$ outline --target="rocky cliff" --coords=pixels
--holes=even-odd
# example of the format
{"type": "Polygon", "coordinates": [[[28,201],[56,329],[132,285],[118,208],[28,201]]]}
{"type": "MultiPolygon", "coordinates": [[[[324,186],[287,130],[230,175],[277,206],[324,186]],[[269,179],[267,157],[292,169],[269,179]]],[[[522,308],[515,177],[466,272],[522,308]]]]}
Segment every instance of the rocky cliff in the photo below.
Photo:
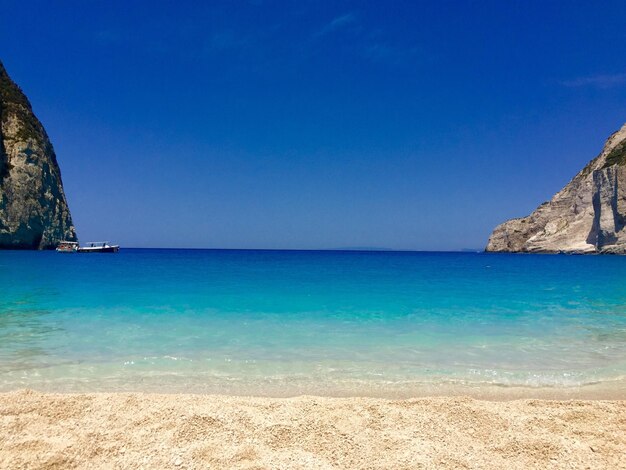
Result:
{"type": "Polygon", "coordinates": [[[626,248],[626,124],[621,129],[609,137],[601,153],[582,170],[559,192],[548,202],[543,203],[530,216],[510,220],[496,227],[489,240],[486,251],[499,252],[529,252],[610,253],[625,254],[626,248]]]}
{"type": "Polygon", "coordinates": [[[11,80],[0,61],[0,248],[29,249],[46,249],[55,247],[60,240],[76,240],[76,234],[63,190],[60,171],[53,148],[43,127],[33,113],[30,103],[19,87],[11,80]]]}

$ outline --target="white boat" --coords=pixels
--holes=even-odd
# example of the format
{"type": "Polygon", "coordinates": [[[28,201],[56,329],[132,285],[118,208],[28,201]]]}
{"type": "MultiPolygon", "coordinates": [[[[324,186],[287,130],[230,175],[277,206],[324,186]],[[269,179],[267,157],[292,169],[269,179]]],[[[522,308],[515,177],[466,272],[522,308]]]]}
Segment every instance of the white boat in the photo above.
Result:
{"type": "Polygon", "coordinates": [[[110,245],[109,242],[90,242],[83,246],[78,247],[77,251],[80,253],[115,253],[119,251],[119,245],[110,245]]]}

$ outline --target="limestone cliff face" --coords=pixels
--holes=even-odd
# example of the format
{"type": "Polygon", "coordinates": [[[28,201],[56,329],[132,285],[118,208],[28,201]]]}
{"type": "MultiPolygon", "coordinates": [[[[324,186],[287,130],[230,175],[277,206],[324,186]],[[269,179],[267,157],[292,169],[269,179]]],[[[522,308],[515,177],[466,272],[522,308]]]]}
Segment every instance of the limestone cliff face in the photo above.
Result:
{"type": "Polygon", "coordinates": [[[536,252],[611,253],[622,254],[626,252],[626,124],[608,139],[601,153],[573,178],[571,182],[567,185],[548,202],[543,203],[530,216],[510,220],[496,227],[489,240],[486,251],[501,252],[536,252]]]}
{"type": "Polygon", "coordinates": [[[33,113],[29,101],[19,88],[10,78],[0,61],[0,248],[29,249],[46,249],[55,247],[60,240],[76,240],[75,231],[62,186],[61,176],[53,148],[43,127],[33,113]]]}

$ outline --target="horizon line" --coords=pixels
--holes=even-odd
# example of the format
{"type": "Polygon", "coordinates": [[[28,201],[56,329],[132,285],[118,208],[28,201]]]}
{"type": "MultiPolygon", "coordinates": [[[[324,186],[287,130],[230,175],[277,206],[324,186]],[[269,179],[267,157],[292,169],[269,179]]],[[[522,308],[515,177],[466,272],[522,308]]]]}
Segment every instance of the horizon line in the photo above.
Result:
{"type": "Polygon", "coordinates": [[[359,247],[351,248],[347,247],[335,248],[230,248],[208,247],[150,247],[128,246],[129,247],[120,246],[121,249],[143,249],[148,250],[152,249],[171,250],[195,250],[218,251],[312,251],[327,252],[331,251],[336,252],[402,252],[425,253],[478,253],[485,252],[484,248],[478,249],[464,249],[438,250],[416,249],[373,248],[359,247]]]}

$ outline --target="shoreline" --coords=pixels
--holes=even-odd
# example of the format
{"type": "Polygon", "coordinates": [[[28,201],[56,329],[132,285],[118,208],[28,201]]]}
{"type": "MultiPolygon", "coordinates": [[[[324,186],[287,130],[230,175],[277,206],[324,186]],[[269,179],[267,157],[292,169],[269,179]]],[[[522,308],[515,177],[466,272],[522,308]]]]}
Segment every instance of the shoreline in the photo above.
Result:
{"type": "Polygon", "coordinates": [[[623,457],[626,446],[626,400],[556,400],[520,399],[505,401],[491,401],[459,396],[394,399],[356,397],[342,398],[303,396],[288,398],[247,397],[216,395],[129,393],[43,393],[29,390],[0,393],[0,467],[105,468],[360,468],[365,467],[424,468],[548,468],[625,468],[623,457]]]}
{"type": "Polygon", "coordinates": [[[394,400],[402,400],[419,398],[464,397],[487,401],[505,401],[530,399],[563,401],[568,400],[582,400],[593,401],[600,400],[617,401],[626,400],[626,379],[618,379],[576,386],[528,386],[485,383],[424,382],[412,383],[389,383],[372,381],[354,382],[319,382],[314,385],[310,382],[295,382],[291,380],[280,380],[257,383],[210,381],[201,382],[195,381],[187,382],[183,389],[177,381],[158,376],[134,381],[121,381],[101,382],[69,380],[65,383],[59,381],[53,385],[31,384],[20,386],[6,386],[0,389],[0,394],[12,393],[26,390],[48,394],[116,394],[120,393],[166,395],[190,395],[207,396],[216,395],[243,398],[289,399],[304,396],[323,398],[366,398],[394,400]]]}

